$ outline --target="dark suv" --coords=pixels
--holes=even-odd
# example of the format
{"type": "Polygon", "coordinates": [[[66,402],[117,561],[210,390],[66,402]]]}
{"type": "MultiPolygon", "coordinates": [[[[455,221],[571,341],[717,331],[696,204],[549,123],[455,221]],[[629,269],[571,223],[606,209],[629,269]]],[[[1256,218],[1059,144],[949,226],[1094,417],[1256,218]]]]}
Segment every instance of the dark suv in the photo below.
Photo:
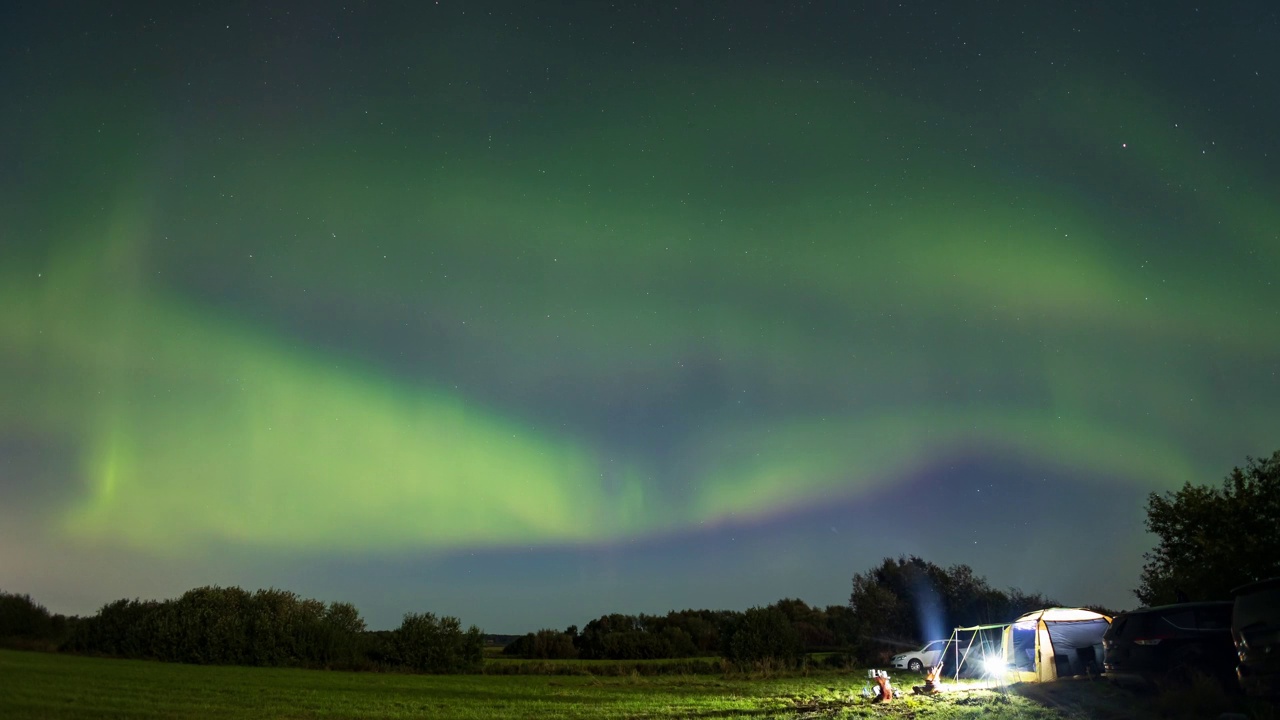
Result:
{"type": "Polygon", "coordinates": [[[1280,695],[1280,577],[1239,587],[1235,591],[1234,613],[1231,629],[1239,659],[1238,676],[1240,687],[1249,695],[1274,696],[1280,695]]]}
{"type": "Polygon", "coordinates": [[[1161,680],[1186,681],[1195,673],[1202,673],[1216,679],[1226,688],[1235,687],[1236,652],[1231,633],[1233,602],[1184,603],[1145,608],[1118,614],[1103,637],[1105,675],[1117,681],[1138,681],[1147,685],[1161,680]]]}

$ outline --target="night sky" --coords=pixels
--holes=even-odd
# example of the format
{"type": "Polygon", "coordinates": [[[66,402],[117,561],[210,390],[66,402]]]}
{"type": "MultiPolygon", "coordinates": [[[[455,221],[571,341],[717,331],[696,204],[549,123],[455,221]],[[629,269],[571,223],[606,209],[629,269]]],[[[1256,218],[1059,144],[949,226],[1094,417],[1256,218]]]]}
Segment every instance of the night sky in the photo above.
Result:
{"type": "Polygon", "coordinates": [[[997,587],[1042,592],[1065,603],[1132,607],[1143,555],[1155,542],[1142,528],[1147,493],[1218,481],[1234,466],[1280,447],[1280,8],[1271,0],[1248,2],[765,2],[761,0],[324,2],[5,2],[0,22],[0,589],[29,594],[55,612],[88,613],[118,597],[166,598],[203,584],[285,588],[327,601],[354,601],[373,628],[395,627],[404,611],[436,611],[499,633],[581,624],[603,613],[751,607],[794,596],[816,605],[847,603],[852,575],[898,554],[972,567],[997,587]]]}

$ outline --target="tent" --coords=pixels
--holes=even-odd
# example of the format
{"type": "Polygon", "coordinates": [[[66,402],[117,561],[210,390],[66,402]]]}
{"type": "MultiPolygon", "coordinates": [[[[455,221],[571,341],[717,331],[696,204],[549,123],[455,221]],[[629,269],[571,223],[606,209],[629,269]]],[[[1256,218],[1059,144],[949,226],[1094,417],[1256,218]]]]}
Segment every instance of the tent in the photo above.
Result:
{"type": "Polygon", "coordinates": [[[1002,641],[1005,664],[1011,680],[1024,682],[1049,681],[1062,677],[1101,672],[1103,657],[1102,637],[1110,625],[1112,618],[1089,610],[1076,608],[1048,608],[1024,614],[1004,629],[1002,641]]]}

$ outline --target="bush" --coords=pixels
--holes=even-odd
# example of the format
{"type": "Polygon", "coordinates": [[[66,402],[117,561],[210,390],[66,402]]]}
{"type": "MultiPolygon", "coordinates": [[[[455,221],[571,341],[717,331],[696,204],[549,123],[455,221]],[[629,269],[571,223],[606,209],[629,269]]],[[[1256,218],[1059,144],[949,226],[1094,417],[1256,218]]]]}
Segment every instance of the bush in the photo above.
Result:
{"type": "Polygon", "coordinates": [[[350,603],[325,604],[316,600],[300,598],[291,592],[271,588],[250,593],[239,588],[200,587],[165,602],[122,600],[104,606],[95,616],[79,621],[65,646],[67,650],[124,657],[201,664],[362,668],[369,665],[370,642],[364,634],[365,623],[350,603]]]}
{"type": "Polygon", "coordinates": [[[692,657],[718,652],[720,645],[720,627],[728,617],[736,617],[741,614],[728,611],[686,610],[671,612],[663,616],[609,614],[589,622],[580,634],[568,632],[579,652],[579,657],[586,659],[638,660],[692,657]]]}
{"type": "Polygon", "coordinates": [[[858,668],[860,665],[853,654],[842,652],[835,652],[827,655],[821,660],[821,666],[830,669],[846,670],[858,668]]]}
{"type": "Polygon", "coordinates": [[[0,640],[22,639],[27,640],[51,637],[53,628],[53,621],[47,609],[37,603],[28,595],[18,595],[0,591],[0,640]]]}
{"type": "Polygon", "coordinates": [[[149,656],[162,660],[199,664],[273,664],[269,662],[256,662],[251,647],[253,612],[253,596],[238,587],[202,587],[190,590],[177,599],[165,601],[157,610],[158,626],[149,656]]]}
{"type": "Polygon", "coordinates": [[[54,651],[66,641],[79,618],[50,613],[46,608],[36,602],[28,595],[18,595],[0,591],[0,645],[27,650],[54,651]]]}
{"type": "Polygon", "coordinates": [[[446,617],[438,618],[430,612],[421,614],[407,613],[400,627],[391,634],[392,658],[397,664],[414,671],[429,673],[448,673],[479,672],[483,666],[483,636],[478,628],[472,626],[464,632],[457,617],[446,617]]]}
{"type": "Polygon", "coordinates": [[[803,657],[803,647],[799,633],[782,610],[775,606],[763,608],[750,608],[727,632],[724,655],[727,660],[741,666],[778,664],[783,667],[795,667],[803,657]]]}
{"type": "Polygon", "coordinates": [[[578,657],[578,649],[574,646],[572,636],[566,633],[549,629],[544,629],[534,633],[530,633],[517,639],[503,648],[503,654],[513,656],[534,659],[573,659],[578,657]]]}
{"type": "Polygon", "coordinates": [[[368,650],[371,644],[366,638],[366,624],[353,604],[342,602],[330,603],[325,612],[319,629],[320,633],[314,655],[314,660],[324,667],[344,669],[360,669],[369,666],[368,650]]]}
{"type": "Polygon", "coordinates": [[[122,599],[103,606],[97,614],[78,623],[67,644],[68,649],[82,652],[132,658],[159,658],[155,651],[157,630],[160,625],[158,614],[160,602],[122,599]]]}

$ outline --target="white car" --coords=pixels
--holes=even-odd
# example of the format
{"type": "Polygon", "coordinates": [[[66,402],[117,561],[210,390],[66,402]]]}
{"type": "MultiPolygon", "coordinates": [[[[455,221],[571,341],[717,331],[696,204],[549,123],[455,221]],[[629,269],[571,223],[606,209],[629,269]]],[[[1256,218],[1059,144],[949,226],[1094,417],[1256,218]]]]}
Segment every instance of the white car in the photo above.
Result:
{"type": "Polygon", "coordinates": [[[978,639],[970,639],[967,643],[938,640],[929,643],[919,650],[897,655],[892,658],[892,667],[918,672],[937,665],[945,659],[950,660],[948,674],[954,672],[965,677],[979,677],[987,675],[998,675],[1004,671],[1004,663],[999,649],[991,642],[978,639]],[[957,672],[954,667],[958,662],[961,666],[957,672]],[[944,653],[951,656],[944,659],[944,653]]]}
{"type": "Polygon", "coordinates": [[[893,657],[891,662],[893,667],[899,669],[905,669],[915,672],[921,672],[926,668],[937,665],[949,643],[945,640],[935,640],[923,646],[920,650],[899,654],[893,657]]]}

